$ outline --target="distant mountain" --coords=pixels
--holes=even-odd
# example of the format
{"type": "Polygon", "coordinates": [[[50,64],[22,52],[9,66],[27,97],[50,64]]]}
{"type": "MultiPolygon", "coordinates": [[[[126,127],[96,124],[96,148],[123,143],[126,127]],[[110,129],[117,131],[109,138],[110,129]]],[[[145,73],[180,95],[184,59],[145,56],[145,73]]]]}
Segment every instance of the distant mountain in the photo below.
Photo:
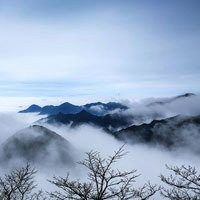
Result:
{"type": "Polygon", "coordinates": [[[41,112],[41,109],[43,109],[39,106],[34,104],[32,105],[25,110],[20,111],[19,113],[28,113],[41,112]]]}
{"type": "Polygon", "coordinates": [[[106,131],[110,132],[110,131],[118,129],[122,127],[126,127],[130,125],[131,123],[130,119],[128,117],[124,117],[117,114],[109,114],[102,116],[100,116],[94,115],[84,110],[82,110],[82,111],[76,114],[68,114],[58,113],[60,114],[50,116],[39,121],[40,122],[45,122],[51,124],[56,124],[54,123],[69,125],[72,127],[81,126],[79,125],[87,124],[96,126],[102,128],[106,131]]]}
{"type": "Polygon", "coordinates": [[[42,115],[55,115],[59,113],[68,114],[74,114],[78,113],[83,110],[85,110],[95,115],[105,115],[117,109],[119,109],[123,110],[128,109],[128,107],[119,103],[114,102],[104,103],[99,102],[95,103],[88,104],[81,106],[74,105],[67,102],[57,106],[50,105],[42,107],[36,105],[32,105],[28,108],[19,112],[20,113],[26,113],[37,112],[42,115]]]}
{"type": "Polygon", "coordinates": [[[6,164],[10,162],[12,163],[24,161],[29,162],[36,164],[42,164],[43,166],[48,165],[46,166],[56,165],[57,167],[65,165],[69,167],[74,164],[73,155],[74,150],[71,144],[65,139],[59,135],[52,131],[48,129],[41,126],[34,125],[28,128],[22,130],[18,132],[12,136],[1,145],[0,150],[0,164],[6,164]]]}
{"type": "Polygon", "coordinates": [[[200,154],[200,116],[191,117],[181,116],[177,116],[169,118],[160,120],[155,120],[148,124],[137,125],[139,126],[134,125],[119,131],[114,134],[116,138],[130,143],[142,143],[156,145],[160,145],[164,146],[168,148],[177,148],[182,147],[190,149],[196,153],[200,154]]]}
{"type": "Polygon", "coordinates": [[[68,114],[58,113],[60,114],[50,116],[39,121],[39,122],[43,123],[56,124],[61,124],[68,125],[72,128],[85,124],[87,124],[102,128],[105,131],[109,134],[113,135],[116,139],[133,144],[142,143],[151,145],[156,146],[162,146],[172,150],[174,149],[183,148],[191,150],[196,153],[200,154],[200,116],[190,117],[192,116],[182,116],[180,115],[173,117],[160,120],[153,120],[150,124],[132,125],[131,126],[133,119],[128,116],[121,115],[116,113],[103,116],[97,116],[90,113],[82,109],[82,111],[76,114],[68,114]]]}
{"type": "Polygon", "coordinates": [[[185,98],[195,96],[197,96],[193,93],[185,93],[185,94],[177,96],[172,99],[176,100],[175,99],[185,98]]]}
{"type": "Polygon", "coordinates": [[[147,106],[148,106],[163,105],[174,102],[175,101],[181,99],[192,98],[190,97],[197,96],[195,94],[191,93],[185,93],[185,94],[173,97],[174,98],[170,98],[160,101],[158,101],[147,104],[147,106]]]}
{"type": "Polygon", "coordinates": [[[97,103],[93,103],[87,104],[82,106],[83,108],[84,109],[92,114],[97,115],[103,115],[107,114],[112,111],[119,109],[120,110],[124,110],[128,109],[128,107],[124,105],[120,104],[122,103],[113,102],[105,103],[99,102],[95,102],[97,103]]]}
{"type": "Polygon", "coordinates": [[[67,102],[65,103],[64,103],[58,106],[48,105],[49,106],[40,107],[36,105],[32,105],[28,108],[25,110],[19,112],[21,113],[38,112],[40,113],[38,114],[45,115],[51,115],[58,114],[60,112],[70,114],[72,114],[80,112],[83,109],[79,106],[78,106],[71,104],[67,102]]]}
{"type": "Polygon", "coordinates": [[[74,114],[79,112],[83,109],[79,106],[78,106],[71,104],[67,102],[65,103],[64,103],[58,106],[47,106],[43,107],[40,113],[41,114],[53,115],[56,114],[61,113],[59,112],[70,114],[74,114]]]}
{"type": "MultiPolygon", "coordinates": [[[[51,105],[49,105],[42,107],[39,106],[34,104],[24,110],[18,112],[21,113],[30,113],[37,112],[42,115],[55,115],[59,113],[68,114],[74,114],[78,113],[83,110],[84,110],[94,115],[101,116],[113,113],[115,111],[123,111],[129,109],[127,106],[117,102],[111,102],[105,103],[99,102],[91,103],[80,106],[71,104],[67,102],[57,106],[51,105]]],[[[187,99],[192,97],[196,95],[192,93],[188,93],[181,95],[171,98],[163,99],[159,101],[155,101],[150,103],[145,106],[150,107],[158,105],[163,105],[171,103],[176,101],[180,99],[187,99]]]]}

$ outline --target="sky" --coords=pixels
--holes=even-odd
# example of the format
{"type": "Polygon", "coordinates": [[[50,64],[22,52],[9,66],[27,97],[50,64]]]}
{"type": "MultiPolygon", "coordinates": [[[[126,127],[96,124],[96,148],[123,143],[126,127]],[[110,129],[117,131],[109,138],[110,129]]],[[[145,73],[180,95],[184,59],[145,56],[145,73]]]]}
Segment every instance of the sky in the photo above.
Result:
{"type": "Polygon", "coordinates": [[[14,0],[10,1],[0,0],[0,102],[8,102],[18,100],[18,106],[22,105],[23,101],[30,102],[30,98],[35,101],[46,102],[46,100],[57,101],[71,101],[77,103],[102,100],[106,101],[116,99],[130,99],[152,97],[171,96],[187,92],[199,93],[200,77],[200,65],[199,61],[200,55],[200,0],[170,0],[166,1],[154,0],[94,0],[14,0]]]}

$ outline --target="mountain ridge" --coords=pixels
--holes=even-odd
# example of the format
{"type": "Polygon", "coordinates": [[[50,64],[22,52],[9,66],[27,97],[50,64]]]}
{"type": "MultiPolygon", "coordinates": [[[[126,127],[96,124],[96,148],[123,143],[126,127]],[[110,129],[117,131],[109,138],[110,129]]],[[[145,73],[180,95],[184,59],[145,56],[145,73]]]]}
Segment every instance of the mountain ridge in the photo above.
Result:
{"type": "Polygon", "coordinates": [[[21,113],[37,112],[41,115],[54,115],[60,113],[60,112],[64,114],[74,114],[78,113],[82,110],[86,110],[92,114],[101,116],[102,115],[108,114],[110,112],[114,110],[119,109],[123,110],[128,109],[128,107],[120,103],[114,102],[110,102],[106,103],[98,102],[87,104],[80,106],[74,105],[68,102],[66,102],[57,106],[49,105],[42,107],[39,106],[34,104],[28,107],[27,109],[18,112],[21,113]]]}
{"type": "Polygon", "coordinates": [[[200,155],[200,145],[199,147],[200,139],[200,115],[196,116],[186,116],[178,115],[176,116],[159,120],[154,120],[148,124],[134,125],[116,132],[113,134],[118,140],[125,141],[129,143],[143,143],[153,145],[159,145],[167,148],[172,149],[180,147],[189,148],[193,150],[200,155]]]}
{"type": "Polygon", "coordinates": [[[69,125],[72,127],[76,127],[85,124],[91,125],[102,128],[104,130],[107,132],[109,132],[113,129],[117,129],[121,127],[126,127],[132,123],[129,121],[128,117],[123,117],[117,114],[109,114],[102,116],[93,115],[85,110],[82,110],[81,112],[74,114],[66,114],[60,113],[56,115],[52,115],[42,119],[38,121],[38,123],[43,122],[51,124],[57,124],[55,123],[69,125]]]}
{"type": "Polygon", "coordinates": [[[186,93],[181,95],[180,95],[170,98],[167,99],[162,101],[158,101],[152,102],[146,105],[148,106],[163,105],[174,102],[174,101],[184,98],[189,98],[197,95],[193,93],[186,93]]]}

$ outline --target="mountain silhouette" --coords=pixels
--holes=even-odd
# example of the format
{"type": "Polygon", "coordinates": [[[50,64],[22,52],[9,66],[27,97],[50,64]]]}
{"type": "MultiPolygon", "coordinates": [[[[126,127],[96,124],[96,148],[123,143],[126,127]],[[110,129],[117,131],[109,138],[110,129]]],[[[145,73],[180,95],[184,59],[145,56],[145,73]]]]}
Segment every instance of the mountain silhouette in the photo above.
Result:
{"type": "Polygon", "coordinates": [[[99,102],[95,103],[86,104],[82,106],[79,106],[71,104],[67,102],[57,106],[49,105],[42,107],[39,106],[34,104],[26,109],[18,112],[21,113],[30,113],[37,112],[41,115],[55,115],[59,113],[68,114],[74,114],[78,113],[83,110],[85,110],[90,113],[95,115],[99,115],[99,116],[108,114],[108,113],[117,109],[123,110],[128,109],[128,107],[119,103],[114,102],[104,103],[99,102]]]}
{"type": "Polygon", "coordinates": [[[10,162],[21,162],[21,161],[51,166],[51,165],[62,166],[67,166],[69,167],[74,165],[74,162],[72,153],[74,149],[70,143],[65,139],[56,133],[42,126],[35,125],[24,129],[16,133],[5,141],[0,148],[1,155],[0,156],[0,160],[1,164],[6,164],[10,162]]]}
{"type": "Polygon", "coordinates": [[[82,111],[76,114],[68,114],[58,113],[60,114],[50,116],[41,120],[38,121],[41,122],[45,122],[51,124],[56,124],[54,123],[69,125],[72,127],[76,127],[85,124],[93,125],[101,128],[109,132],[113,130],[113,129],[117,129],[122,127],[126,127],[130,125],[131,123],[127,117],[123,117],[117,114],[109,114],[102,116],[93,115],[85,110],[82,110],[82,111]]]}
{"type": "Polygon", "coordinates": [[[60,112],[70,114],[72,114],[80,112],[83,109],[79,106],[78,106],[71,104],[67,102],[65,103],[64,103],[58,106],[49,105],[42,107],[40,107],[36,105],[32,105],[28,108],[25,110],[20,111],[20,113],[38,112],[40,113],[38,114],[45,115],[51,115],[58,114],[60,112]]]}
{"type": "Polygon", "coordinates": [[[148,124],[134,125],[116,132],[113,134],[116,138],[126,142],[134,144],[135,143],[142,143],[154,145],[160,145],[164,146],[168,148],[177,148],[182,147],[190,149],[194,151],[199,154],[200,152],[200,145],[199,147],[200,139],[200,116],[191,117],[189,116],[182,116],[178,115],[178,116],[160,120],[154,120],[148,124]]]}
{"type": "Polygon", "coordinates": [[[195,94],[191,93],[185,93],[185,94],[177,96],[170,98],[160,101],[158,101],[147,104],[147,106],[164,105],[170,103],[171,103],[177,100],[182,99],[190,98],[196,96],[195,94]]]}
{"type": "Polygon", "coordinates": [[[19,111],[19,113],[28,113],[41,112],[41,109],[43,109],[39,106],[34,104],[32,105],[25,110],[19,111]]]}

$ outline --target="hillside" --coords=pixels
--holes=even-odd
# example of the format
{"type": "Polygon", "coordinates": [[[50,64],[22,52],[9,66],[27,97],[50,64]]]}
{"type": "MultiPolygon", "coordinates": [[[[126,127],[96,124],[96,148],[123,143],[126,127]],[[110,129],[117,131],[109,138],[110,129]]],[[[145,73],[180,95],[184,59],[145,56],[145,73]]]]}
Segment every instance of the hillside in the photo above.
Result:
{"type": "Polygon", "coordinates": [[[138,126],[134,125],[114,133],[115,137],[118,139],[125,141],[129,143],[142,143],[154,145],[161,145],[172,149],[181,147],[190,149],[196,153],[200,153],[200,145],[199,147],[200,139],[200,116],[191,117],[185,116],[178,116],[160,120],[154,120],[148,124],[143,124],[138,126]]]}
{"type": "Polygon", "coordinates": [[[47,166],[55,165],[58,167],[64,165],[71,167],[74,163],[73,158],[73,152],[74,150],[71,144],[65,139],[56,133],[48,129],[41,126],[34,125],[34,126],[29,127],[20,131],[16,133],[5,141],[0,148],[1,155],[0,156],[0,160],[1,164],[4,164],[24,161],[25,162],[29,162],[37,164],[44,165],[42,166],[49,165],[47,166]]]}

